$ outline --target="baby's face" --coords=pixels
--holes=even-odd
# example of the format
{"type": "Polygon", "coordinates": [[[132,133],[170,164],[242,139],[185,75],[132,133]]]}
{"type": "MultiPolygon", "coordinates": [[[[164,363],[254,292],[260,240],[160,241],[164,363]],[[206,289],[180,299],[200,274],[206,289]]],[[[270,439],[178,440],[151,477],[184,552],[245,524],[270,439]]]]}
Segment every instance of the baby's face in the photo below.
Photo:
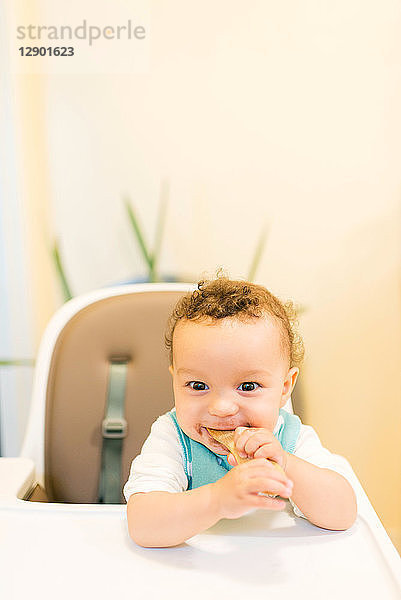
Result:
{"type": "Polygon", "coordinates": [[[170,370],[173,377],[173,382],[177,419],[184,432],[194,440],[200,442],[216,453],[229,454],[226,450],[210,436],[205,427],[223,430],[232,430],[240,426],[263,428],[273,431],[281,408],[287,401],[295,384],[298,372],[297,368],[288,369],[288,359],[282,348],[280,327],[272,320],[267,318],[255,318],[244,323],[233,318],[225,318],[218,321],[198,322],[182,320],[177,323],[173,339],[174,360],[170,370]]]}

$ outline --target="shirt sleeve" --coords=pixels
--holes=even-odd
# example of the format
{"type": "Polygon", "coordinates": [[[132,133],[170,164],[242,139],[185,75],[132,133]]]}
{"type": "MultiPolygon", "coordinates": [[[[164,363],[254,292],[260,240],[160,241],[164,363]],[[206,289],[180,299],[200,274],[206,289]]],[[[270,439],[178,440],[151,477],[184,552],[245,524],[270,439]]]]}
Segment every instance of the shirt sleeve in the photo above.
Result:
{"type": "Polygon", "coordinates": [[[188,485],[188,481],[184,470],[181,446],[175,426],[168,414],[163,414],[152,424],[151,431],[142,448],[141,452],[132,462],[129,477],[123,489],[124,496],[127,502],[132,494],[140,492],[160,491],[175,492],[185,491],[188,485]]]}
{"type": "MultiPolygon", "coordinates": [[[[295,450],[294,455],[321,468],[331,469],[342,475],[354,488],[355,477],[350,466],[341,456],[333,454],[323,446],[315,430],[310,426],[302,424],[295,450]]],[[[289,499],[295,514],[300,517],[306,518],[297,506],[289,499]]]]}

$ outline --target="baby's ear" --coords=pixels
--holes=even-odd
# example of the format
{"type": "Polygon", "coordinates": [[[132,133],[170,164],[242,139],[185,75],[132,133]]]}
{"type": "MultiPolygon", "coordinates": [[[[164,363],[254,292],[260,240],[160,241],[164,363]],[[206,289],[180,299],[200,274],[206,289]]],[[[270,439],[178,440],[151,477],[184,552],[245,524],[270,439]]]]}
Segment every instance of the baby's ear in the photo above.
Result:
{"type": "Polygon", "coordinates": [[[288,400],[294,388],[298,377],[299,371],[299,367],[292,367],[288,372],[286,377],[284,381],[281,401],[280,408],[284,406],[288,400]]]}

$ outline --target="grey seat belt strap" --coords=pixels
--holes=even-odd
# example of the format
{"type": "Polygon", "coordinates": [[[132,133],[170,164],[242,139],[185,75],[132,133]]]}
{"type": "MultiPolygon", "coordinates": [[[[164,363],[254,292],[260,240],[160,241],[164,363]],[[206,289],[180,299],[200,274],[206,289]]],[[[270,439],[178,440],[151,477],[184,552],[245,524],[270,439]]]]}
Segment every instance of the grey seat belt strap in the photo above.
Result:
{"type": "Polygon", "coordinates": [[[105,417],[102,423],[102,433],[103,439],[101,468],[98,495],[98,503],[117,504],[121,503],[121,467],[123,440],[127,434],[127,423],[124,417],[126,383],[128,362],[127,359],[114,359],[110,361],[108,390],[105,417]]]}

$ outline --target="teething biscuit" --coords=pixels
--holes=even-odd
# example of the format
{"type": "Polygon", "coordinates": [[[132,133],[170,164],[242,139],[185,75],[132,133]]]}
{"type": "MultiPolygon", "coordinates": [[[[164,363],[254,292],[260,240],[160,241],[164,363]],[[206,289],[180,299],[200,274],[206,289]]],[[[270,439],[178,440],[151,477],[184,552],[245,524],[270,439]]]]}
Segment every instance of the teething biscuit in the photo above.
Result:
{"type": "MultiPolygon", "coordinates": [[[[235,447],[234,442],[234,430],[219,430],[208,428],[206,428],[209,433],[214,439],[227,448],[230,452],[236,459],[238,464],[246,462],[253,459],[247,457],[245,458],[240,457],[235,447]]],[[[268,459],[267,460],[277,469],[283,473],[284,472],[280,465],[277,463],[268,459]]],[[[268,492],[261,492],[273,498],[277,496],[277,494],[271,494],[268,492]]]]}

